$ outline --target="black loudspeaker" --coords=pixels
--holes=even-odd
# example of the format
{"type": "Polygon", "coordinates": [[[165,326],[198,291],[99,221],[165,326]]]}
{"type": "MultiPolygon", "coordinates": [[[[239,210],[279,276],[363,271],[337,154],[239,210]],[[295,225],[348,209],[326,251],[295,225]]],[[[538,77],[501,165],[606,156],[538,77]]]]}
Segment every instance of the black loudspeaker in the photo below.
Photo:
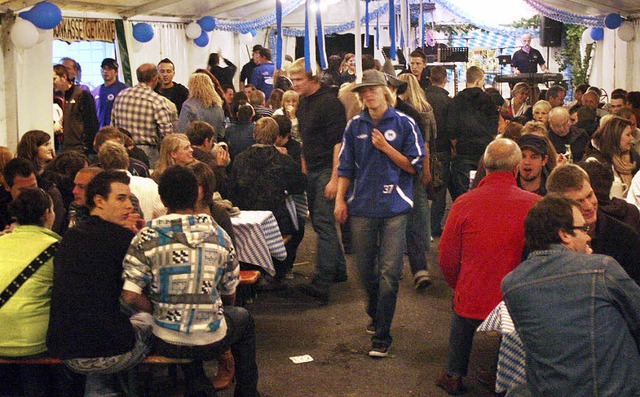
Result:
{"type": "Polygon", "coordinates": [[[561,45],[563,23],[543,16],[541,21],[540,32],[540,42],[542,46],[547,47],[560,47],[561,45]]]}

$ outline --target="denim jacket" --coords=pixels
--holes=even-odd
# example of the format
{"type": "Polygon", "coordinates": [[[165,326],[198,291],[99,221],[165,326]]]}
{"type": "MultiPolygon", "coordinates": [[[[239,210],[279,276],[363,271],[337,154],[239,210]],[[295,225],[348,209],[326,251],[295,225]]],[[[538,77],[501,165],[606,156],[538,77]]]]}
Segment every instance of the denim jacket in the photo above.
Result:
{"type": "Polygon", "coordinates": [[[504,278],[502,285],[504,299],[525,347],[528,385],[534,396],[640,396],[640,354],[638,348],[640,336],[640,287],[633,281],[613,258],[602,255],[589,255],[571,251],[560,245],[552,245],[549,250],[532,252],[523,263],[504,278]]]}

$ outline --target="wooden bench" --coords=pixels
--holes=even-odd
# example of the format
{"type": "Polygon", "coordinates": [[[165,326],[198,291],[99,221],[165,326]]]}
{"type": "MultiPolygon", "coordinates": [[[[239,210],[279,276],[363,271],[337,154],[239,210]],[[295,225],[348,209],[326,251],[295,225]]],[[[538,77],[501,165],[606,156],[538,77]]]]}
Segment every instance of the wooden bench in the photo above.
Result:
{"type": "Polygon", "coordinates": [[[245,304],[251,304],[255,300],[256,294],[256,284],[261,275],[260,271],[256,270],[240,270],[240,281],[239,285],[237,289],[236,300],[236,304],[239,306],[245,306],[245,304]]]}

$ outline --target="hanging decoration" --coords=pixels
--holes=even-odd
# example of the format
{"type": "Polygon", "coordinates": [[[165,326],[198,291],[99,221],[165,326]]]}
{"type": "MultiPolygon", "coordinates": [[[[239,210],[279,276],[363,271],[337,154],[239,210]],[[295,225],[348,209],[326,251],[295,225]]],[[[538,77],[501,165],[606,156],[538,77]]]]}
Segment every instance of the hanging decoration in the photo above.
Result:
{"type": "Polygon", "coordinates": [[[624,18],[619,14],[615,13],[611,13],[606,16],[604,22],[605,26],[610,29],[616,29],[624,22],[624,18]]]}
{"type": "Polygon", "coordinates": [[[395,0],[389,0],[389,23],[390,45],[390,58],[392,61],[396,61],[396,38],[395,15],[395,0]]]}
{"type": "Polygon", "coordinates": [[[376,35],[375,33],[376,49],[379,50],[380,50],[380,39],[379,34],[380,30],[379,21],[379,15],[376,15],[376,35]]]}
{"type": "Polygon", "coordinates": [[[590,34],[591,38],[595,41],[599,41],[603,39],[604,37],[604,29],[599,27],[595,27],[590,29],[590,34]]]}
{"type": "Polygon", "coordinates": [[[370,29],[369,22],[370,24],[369,11],[369,4],[370,0],[365,0],[365,17],[364,15],[365,21],[365,30],[364,47],[368,49],[370,45],[369,41],[370,29]]]}
{"type": "Polygon", "coordinates": [[[319,62],[321,69],[325,70],[328,66],[324,38],[324,29],[322,21],[322,13],[320,7],[320,0],[315,0],[316,8],[316,29],[318,49],[320,58],[319,62]]]}
{"type": "Polygon", "coordinates": [[[62,20],[62,14],[60,8],[56,5],[46,1],[38,3],[29,10],[20,13],[19,16],[25,20],[31,22],[36,27],[40,29],[54,29],[62,20]]]}
{"type": "Polygon", "coordinates": [[[11,28],[10,36],[12,41],[15,46],[25,49],[28,49],[33,47],[38,43],[39,37],[38,31],[35,25],[29,21],[20,17],[16,19],[14,24],[11,28]]]}
{"type": "Polygon", "coordinates": [[[582,34],[581,38],[581,42],[585,44],[586,45],[591,44],[595,41],[594,40],[591,35],[591,29],[585,29],[582,34]]]}
{"type": "Polygon", "coordinates": [[[194,41],[195,44],[199,47],[206,47],[209,43],[209,37],[207,32],[206,31],[202,31],[199,37],[197,37],[194,41]]]}
{"type": "Polygon", "coordinates": [[[633,23],[629,21],[624,21],[617,30],[617,34],[620,39],[621,40],[626,42],[630,41],[634,39],[635,32],[633,23]]]}
{"type": "Polygon", "coordinates": [[[313,12],[312,5],[316,0],[306,0],[305,7],[305,70],[312,73],[312,75],[316,75],[317,73],[316,47],[315,26],[314,27],[315,19],[313,16],[313,12]]]}
{"type": "Polygon", "coordinates": [[[419,19],[419,28],[420,35],[419,46],[422,48],[426,47],[425,46],[425,30],[426,28],[424,20],[424,15],[423,4],[424,3],[420,2],[419,19]]]}
{"type": "Polygon", "coordinates": [[[197,21],[197,24],[200,25],[201,29],[207,32],[209,32],[213,31],[216,27],[216,21],[213,17],[209,16],[204,16],[197,21]]]}
{"type": "Polygon", "coordinates": [[[354,60],[356,69],[355,72],[355,83],[359,85],[362,81],[363,70],[362,69],[362,52],[361,29],[362,25],[361,20],[361,10],[360,5],[358,0],[355,5],[355,21],[361,21],[355,24],[354,37],[355,58],[354,60]]]}
{"type": "Polygon", "coordinates": [[[284,55],[282,50],[283,46],[282,27],[282,0],[276,0],[276,55],[276,69],[279,70],[282,68],[284,55]]]}
{"type": "Polygon", "coordinates": [[[194,40],[200,37],[203,32],[203,30],[199,24],[195,22],[190,22],[186,27],[185,31],[186,35],[189,39],[194,40]]]}
{"type": "Polygon", "coordinates": [[[148,23],[143,22],[141,23],[136,23],[133,27],[133,36],[138,42],[145,43],[150,41],[154,36],[154,30],[152,26],[148,23]]]}
{"type": "MultiPolygon", "coordinates": [[[[529,5],[541,14],[545,16],[564,23],[574,24],[593,27],[600,27],[604,26],[604,17],[594,17],[576,14],[555,8],[546,4],[541,0],[523,0],[529,5]]],[[[437,0],[435,1],[439,2],[442,0],[437,0]]]]}

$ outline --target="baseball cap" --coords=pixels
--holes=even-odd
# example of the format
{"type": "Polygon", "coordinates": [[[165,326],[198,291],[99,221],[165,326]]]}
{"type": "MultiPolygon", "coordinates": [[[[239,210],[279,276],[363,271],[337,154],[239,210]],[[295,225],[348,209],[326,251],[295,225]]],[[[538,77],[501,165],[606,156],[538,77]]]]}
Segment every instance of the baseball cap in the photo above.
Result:
{"type": "Polygon", "coordinates": [[[533,150],[534,152],[544,156],[548,154],[548,148],[547,141],[543,138],[537,135],[531,134],[525,134],[518,140],[518,144],[521,150],[528,149],[533,150]]]}
{"type": "Polygon", "coordinates": [[[105,68],[106,67],[110,68],[114,70],[118,70],[119,66],[116,60],[112,58],[104,58],[101,64],[101,68],[105,68]]]}

